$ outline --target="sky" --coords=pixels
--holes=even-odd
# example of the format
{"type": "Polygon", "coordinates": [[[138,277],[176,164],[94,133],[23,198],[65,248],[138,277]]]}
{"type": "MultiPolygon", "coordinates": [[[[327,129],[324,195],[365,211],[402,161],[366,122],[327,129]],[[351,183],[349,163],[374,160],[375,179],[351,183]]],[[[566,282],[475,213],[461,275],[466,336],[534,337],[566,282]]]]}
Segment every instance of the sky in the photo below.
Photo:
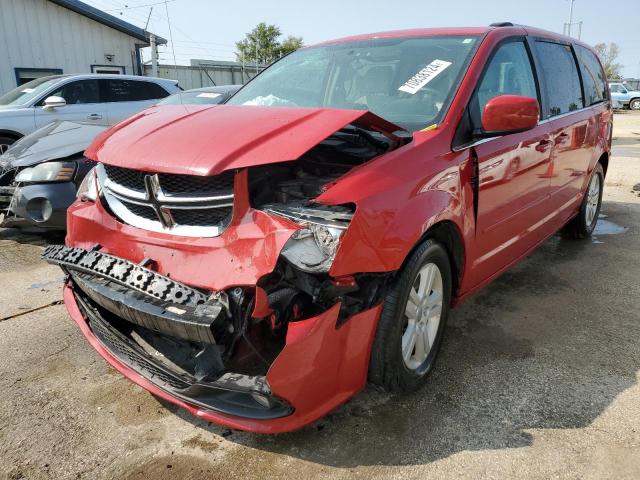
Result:
{"type": "MultiPolygon", "coordinates": [[[[171,32],[164,3],[160,0],[82,0],[109,13],[144,28],[152,7],[148,30],[167,39],[173,38],[173,43],[159,48],[161,63],[173,63],[173,51],[178,64],[188,64],[191,58],[222,60],[234,60],[235,42],[242,39],[256,24],[262,21],[279,26],[284,35],[302,36],[306,44],[362,33],[421,27],[456,26],[484,26],[497,21],[509,21],[561,32],[569,17],[570,0],[537,0],[524,2],[515,0],[476,1],[472,0],[439,1],[427,0],[410,1],[376,0],[359,1],[347,0],[324,0],[311,2],[287,0],[244,0],[235,2],[212,0],[167,0],[171,32]]],[[[638,0],[617,0],[611,4],[598,0],[575,0],[573,10],[573,22],[582,21],[582,40],[592,45],[601,42],[616,42],[620,48],[619,63],[623,64],[623,76],[640,78],[640,29],[637,24],[640,7],[638,0]]],[[[574,24],[572,34],[577,37],[578,26],[574,24]]],[[[145,59],[149,60],[149,52],[146,48],[145,59]]]]}

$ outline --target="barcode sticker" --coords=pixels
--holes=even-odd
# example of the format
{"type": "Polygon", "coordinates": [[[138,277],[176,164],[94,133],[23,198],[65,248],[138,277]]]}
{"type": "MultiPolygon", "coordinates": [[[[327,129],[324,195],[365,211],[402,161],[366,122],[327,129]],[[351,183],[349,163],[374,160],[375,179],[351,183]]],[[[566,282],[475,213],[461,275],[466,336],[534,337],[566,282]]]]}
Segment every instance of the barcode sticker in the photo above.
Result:
{"type": "Polygon", "coordinates": [[[451,62],[436,59],[417,73],[404,84],[397,89],[413,95],[422,88],[440,73],[453,63],[451,62]]]}

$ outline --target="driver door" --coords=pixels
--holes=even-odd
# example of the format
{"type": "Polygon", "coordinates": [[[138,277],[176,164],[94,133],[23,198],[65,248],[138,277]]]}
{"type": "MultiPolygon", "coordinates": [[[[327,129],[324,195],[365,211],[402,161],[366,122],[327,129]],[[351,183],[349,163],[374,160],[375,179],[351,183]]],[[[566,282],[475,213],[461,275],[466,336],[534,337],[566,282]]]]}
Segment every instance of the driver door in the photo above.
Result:
{"type": "MultiPolygon", "coordinates": [[[[515,261],[542,238],[539,228],[550,211],[547,200],[550,191],[551,143],[549,125],[540,124],[533,129],[518,133],[512,133],[479,142],[473,148],[478,167],[479,185],[474,259],[470,273],[474,286],[495,274],[515,261]]],[[[488,101],[496,96],[508,94],[520,95],[540,99],[528,48],[524,40],[516,39],[503,43],[497,47],[479,83],[470,105],[475,129],[480,127],[481,112],[488,101]]]]}
{"type": "Polygon", "coordinates": [[[67,103],[62,107],[57,107],[50,109],[43,109],[45,97],[35,108],[35,120],[36,128],[39,128],[55,120],[61,120],[81,122],[87,122],[99,124],[107,124],[106,104],[100,101],[100,92],[98,80],[91,79],[73,81],[61,86],[57,90],[50,92],[47,96],[58,96],[64,98],[67,103]]]}

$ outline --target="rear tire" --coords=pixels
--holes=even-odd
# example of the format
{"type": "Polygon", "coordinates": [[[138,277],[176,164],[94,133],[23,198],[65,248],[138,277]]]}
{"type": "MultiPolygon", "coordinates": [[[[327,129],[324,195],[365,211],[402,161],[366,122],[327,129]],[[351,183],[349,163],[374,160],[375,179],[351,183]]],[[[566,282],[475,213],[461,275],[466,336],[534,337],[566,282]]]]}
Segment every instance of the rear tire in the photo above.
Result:
{"type": "Polygon", "coordinates": [[[448,314],[452,287],[450,262],[445,249],[433,240],[429,239],[423,242],[412,254],[406,264],[400,271],[385,299],[372,350],[369,372],[369,380],[389,391],[398,392],[411,392],[422,386],[432,368],[440,346],[448,314]]]}
{"type": "Polygon", "coordinates": [[[568,236],[577,239],[582,239],[589,238],[592,234],[596,226],[601,206],[602,197],[604,182],[604,172],[601,164],[597,163],[594,169],[584,194],[584,197],[578,215],[565,226],[564,233],[568,236]]]}

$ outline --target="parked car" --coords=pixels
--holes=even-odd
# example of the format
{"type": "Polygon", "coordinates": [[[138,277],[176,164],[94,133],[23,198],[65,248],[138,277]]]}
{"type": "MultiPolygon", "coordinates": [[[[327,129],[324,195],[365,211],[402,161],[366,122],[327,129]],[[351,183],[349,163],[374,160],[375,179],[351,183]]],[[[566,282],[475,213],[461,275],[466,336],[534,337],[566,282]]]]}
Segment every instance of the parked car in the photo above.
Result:
{"type": "Polygon", "coordinates": [[[66,226],[66,209],[75,201],[77,189],[87,173],[96,163],[83,157],[83,152],[97,135],[109,127],[101,125],[63,121],[54,121],[33,133],[24,137],[10,147],[8,151],[0,157],[0,216],[5,216],[0,221],[0,226],[20,226],[27,225],[49,230],[64,230],[66,226]]]}
{"type": "Polygon", "coordinates": [[[357,36],[303,48],[274,63],[220,107],[154,108],[98,136],[85,154],[98,163],[79,192],[79,200],[70,208],[67,245],[48,247],[43,256],[70,274],[63,294],[69,313],[93,347],[114,367],[140,386],[204,419],[234,428],[271,433],[291,430],[313,422],[356,394],[368,380],[390,391],[412,391],[425,384],[441,344],[449,309],[502,273],[560,229],[577,238],[587,238],[596,226],[611,146],[612,111],[604,72],[593,50],[580,41],[538,29],[504,23],[485,28],[422,29],[357,36]]]}
{"type": "Polygon", "coordinates": [[[243,86],[241,85],[226,85],[222,86],[205,87],[178,92],[158,102],[157,105],[178,105],[182,104],[193,105],[203,104],[213,105],[220,104],[225,102],[243,86]]]}
{"type": "Polygon", "coordinates": [[[176,81],[156,78],[122,75],[86,74],[84,75],[58,75],[39,78],[20,86],[0,97],[0,155],[4,153],[10,145],[20,138],[55,120],[89,122],[104,125],[112,125],[136,113],[173,93],[180,91],[176,81]]]}
{"type": "Polygon", "coordinates": [[[615,82],[610,82],[611,99],[618,102],[625,108],[629,108],[633,110],[640,110],[640,92],[626,87],[623,83],[615,82]]]}
{"type": "MultiPolygon", "coordinates": [[[[4,215],[4,219],[0,219],[0,226],[27,226],[50,230],[64,230],[66,226],[66,209],[75,201],[77,188],[93,164],[81,154],[99,132],[104,131],[107,127],[95,124],[63,121],[54,121],[12,145],[5,155],[0,157],[0,215],[4,215]],[[52,175],[53,170],[65,166],[73,170],[63,170],[68,173],[64,180],[52,175]]],[[[162,99],[157,105],[181,104],[186,105],[213,105],[224,102],[239,89],[241,85],[208,87],[180,92],[162,99]]]]}

